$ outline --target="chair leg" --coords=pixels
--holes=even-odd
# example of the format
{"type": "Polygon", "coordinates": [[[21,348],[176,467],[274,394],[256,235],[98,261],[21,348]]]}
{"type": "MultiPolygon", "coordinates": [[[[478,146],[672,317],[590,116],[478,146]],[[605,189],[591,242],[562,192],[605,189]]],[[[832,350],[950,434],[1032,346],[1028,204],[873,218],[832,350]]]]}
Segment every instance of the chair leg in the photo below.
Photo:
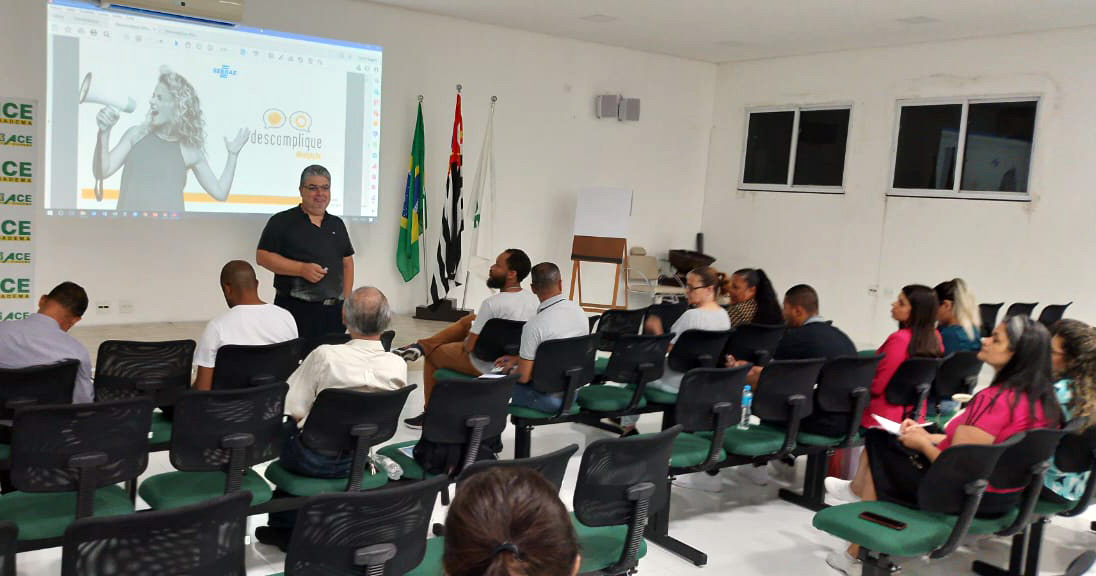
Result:
{"type": "Polygon", "coordinates": [[[887,555],[872,556],[868,550],[861,548],[860,557],[862,564],[861,576],[889,576],[896,568],[887,555]]]}
{"type": "Polygon", "coordinates": [[[697,566],[703,566],[707,564],[707,555],[703,552],[684,543],[668,535],[668,529],[670,509],[670,486],[668,481],[665,496],[659,511],[649,517],[644,536],[647,541],[656,544],[665,549],[688,560],[697,566]]]}
{"type": "Polygon", "coordinates": [[[1025,576],[1037,576],[1038,572],[1038,567],[1040,559],[1044,528],[1050,519],[1044,517],[1032,523],[1028,529],[1028,534],[1025,565],[1024,572],[1025,576]]]}
{"type": "Polygon", "coordinates": [[[981,576],[1020,576],[1022,567],[1024,564],[1024,555],[1027,542],[1027,530],[1013,536],[1010,551],[1010,558],[1008,568],[1004,569],[993,565],[983,561],[976,561],[972,563],[972,571],[981,576]]]}
{"type": "Polygon", "coordinates": [[[779,494],[781,499],[814,511],[818,511],[828,507],[824,502],[824,480],[827,472],[830,450],[818,452],[813,452],[807,455],[807,463],[802,493],[798,494],[790,490],[780,489],[779,494]]]}
{"type": "Polygon", "coordinates": [[[514,459],[529,458],[531,450],[531,438],[532,426],[524,425],[518,425],[515,430],[515,444],[514,459]]]}

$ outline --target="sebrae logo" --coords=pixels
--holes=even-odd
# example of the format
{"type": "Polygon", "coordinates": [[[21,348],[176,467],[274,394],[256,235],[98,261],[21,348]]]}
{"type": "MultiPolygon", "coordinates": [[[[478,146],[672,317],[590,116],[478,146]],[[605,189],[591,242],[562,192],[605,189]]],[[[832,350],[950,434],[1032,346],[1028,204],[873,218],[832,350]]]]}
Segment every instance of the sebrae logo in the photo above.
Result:
{"type": "Polygon", "coordinates": [[[0,220],[0,241],[31,241],[31,228],[32,222],[28,220],[0,220]]]}
{"type": "Polygon", "coordinates": [[[8,194],[0,193],[0,205],[5,206],[32,206],[32,194],[8,194]]]}
{"type": "Polygon", "coordinates": [[[27,161],[23,161],[5,160],[0,163],[0,182],[33,183],[33,162],[27,161]]]}
{"type": "Polygon", "coordinates": [[[0,145],[5,146],[10,146],[31,147],[33,144],[33,135],[17,134],[5,134],[4,132],[0,132],[0,145]]]}
{"type": "Polygon", "coordinates": [[[0,299],[29,299],[31,291],[30,285],[32,281],[28,278],[22,278],[0,277],[0,299]]]}
{"type": "Polygon", "coordinates": [[[31,264],[31,253],[27,252],[0,252],[0,264],[31,264]]]}
{"type": "Polygon", "coordinates": [[[0,100],[0,124],[29,125],[33,125],[34,115],[34,105],[27,103],[19,103],[0,100]]]}
{"type": "Polygon", "coordinates": [[[0,322],[6,321],[10,321],[21,320],[28,318],[32,313],[28,311],[24,311],[22,312],[14,312],[0,313],[0,322]]]}
{"type": "Polygon", "coordinates": [[[238,70],[234,69],[228,64],[224,64],[219,67],[212,68],[212,73],[218,77],[222,79],[226,79],[230,77],[236,76],[238,74],[238,70]]]}

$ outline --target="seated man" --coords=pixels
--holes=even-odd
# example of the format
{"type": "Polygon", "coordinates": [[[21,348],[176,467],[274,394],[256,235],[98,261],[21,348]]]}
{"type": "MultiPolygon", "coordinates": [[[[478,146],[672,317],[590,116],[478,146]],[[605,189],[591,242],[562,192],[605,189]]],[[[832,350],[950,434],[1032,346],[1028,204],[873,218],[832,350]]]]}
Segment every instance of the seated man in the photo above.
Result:
{"type": "Polygon", "coordinates": [[[229,310],[210,320],[196,346],[194,361],[198,368],[193,387],[199,390],[211,390],[217,352],[220,347],[226,345],[263,345],[284,342],[298,337],[297,326],[291,314],[281,307],[263,302],[258,295],[258,282],[253,267],[245,261],[233,260],[223,266],[220,276],[220,285],[229,310]]]}
{"type": "Polygon", "coordinates": [[[577,304],[563,296],[561,275],[557,266],[550,262],[543,262],[532,268],[532,291],[541,300],[535,317],[527,322],[523,329],[518,356],[505,356],[496,362],[496,368],[504,373],[516,369],[519,377],[512,394],[511,405],[531,408],[539,411],[553,413],[559,410],[563,401],[562,394],[542,394],[534,390],[530,383],[537,349],[545,341],[581,336],[589,334],[589,323],[587,315],[577,304]]]}
{"type": "MultiPolygon", "coordinates": [[[[484,300],[475,315],[468,315],[432,336],[396,350],[408,363],[424,356],[424,397],[428,404],[435,382],[433,371],[444,368],[476,377],[493,369],[495,359],[484,360],[477,358],[471,354],[480,333],[488,320],[496,318],[520,321],[528,321],[535,315],[539,302],[533,294],[522,289],[521,284],[529,273],[531,264],[527,255],[521,249],[507,249],[499,255],[490,269],[487,287],[500,291],[484,300]]],[[[404,422],[411,428],[421,428],[425,415],[421,414],[404,422]]]]}
{"type": "MultiPolygon", "coordinates": [[[[392,313],[385,295],[374,287],[359,287],[343,303],[342,319],[352,338],[346,344],[320,346],[310,353],[288,380],[289,391],[286,397],[285,411],[292,419],[286,423],[286,434],[279,461],[282,467],[295,474],[323,478],[343,478],[348,476],[353,457],[352,453],[333,455],[316,452],[301,442],[300,432],[316,399],[322,390],[329,388],[345,388],[369,392],[399,389],[407,385],[407,365],[399,356],[385,351],[380,340],[381,333],[387,329],[391,321],[392,313]]],[[[256,536],[261,542],[280,547],[284,552],[295,521],[295,511],[270,513],[268,526],[256,529],[256,536]]]]}
{"type": "Polygon", "coordinates": [[[67,332],[82,318],[88,306],[88,296],[83,288],[73,282],[63,282],[39,299],[38,312],[23,319],[0,323],[0,368],[15,369],[57,363],[66,360],[74,359],[80,362],[72,398],[73,403],[87,403],[93,401],[94,393],[91,376],[91,364],[88,350],[67,332]]]}

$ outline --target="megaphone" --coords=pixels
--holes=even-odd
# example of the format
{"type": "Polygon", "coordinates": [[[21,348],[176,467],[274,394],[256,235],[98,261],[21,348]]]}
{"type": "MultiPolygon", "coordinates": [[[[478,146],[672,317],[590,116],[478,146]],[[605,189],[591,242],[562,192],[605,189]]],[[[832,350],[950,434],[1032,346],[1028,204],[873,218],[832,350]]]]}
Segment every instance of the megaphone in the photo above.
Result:
{"type": "Polygon", "coordinates": [[[110,106],[122,112],[131,113],[135,111],[136,107],[136,101],[131,97],[119,96],[110,94],[106,94],[97,89],[93,90],[91,86],[92,75],[89,71],[85,76],[81,82],[79,103],[95,103],[110,106]]]}

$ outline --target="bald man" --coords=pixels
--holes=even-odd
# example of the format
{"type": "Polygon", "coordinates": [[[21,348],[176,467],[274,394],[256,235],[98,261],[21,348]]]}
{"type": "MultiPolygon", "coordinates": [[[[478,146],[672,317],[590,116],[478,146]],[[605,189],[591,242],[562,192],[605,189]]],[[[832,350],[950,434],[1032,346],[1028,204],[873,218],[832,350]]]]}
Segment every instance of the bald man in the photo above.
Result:
{"type": "Polygon", "coordinates": [[[253,268],[247,261],[233,260],[223,266],[220,276],[220,285],[229,310],[212,319],[207,325],[197,345],[194,362],[198,367],[193,388],[200,390],[211,390],[214,368],[218,349],[225,345],[260,345],[284,342],[298,337],[296,322],[291,314],[281,307],[262,301],[258,295],[258,282],[253,268]]]}

